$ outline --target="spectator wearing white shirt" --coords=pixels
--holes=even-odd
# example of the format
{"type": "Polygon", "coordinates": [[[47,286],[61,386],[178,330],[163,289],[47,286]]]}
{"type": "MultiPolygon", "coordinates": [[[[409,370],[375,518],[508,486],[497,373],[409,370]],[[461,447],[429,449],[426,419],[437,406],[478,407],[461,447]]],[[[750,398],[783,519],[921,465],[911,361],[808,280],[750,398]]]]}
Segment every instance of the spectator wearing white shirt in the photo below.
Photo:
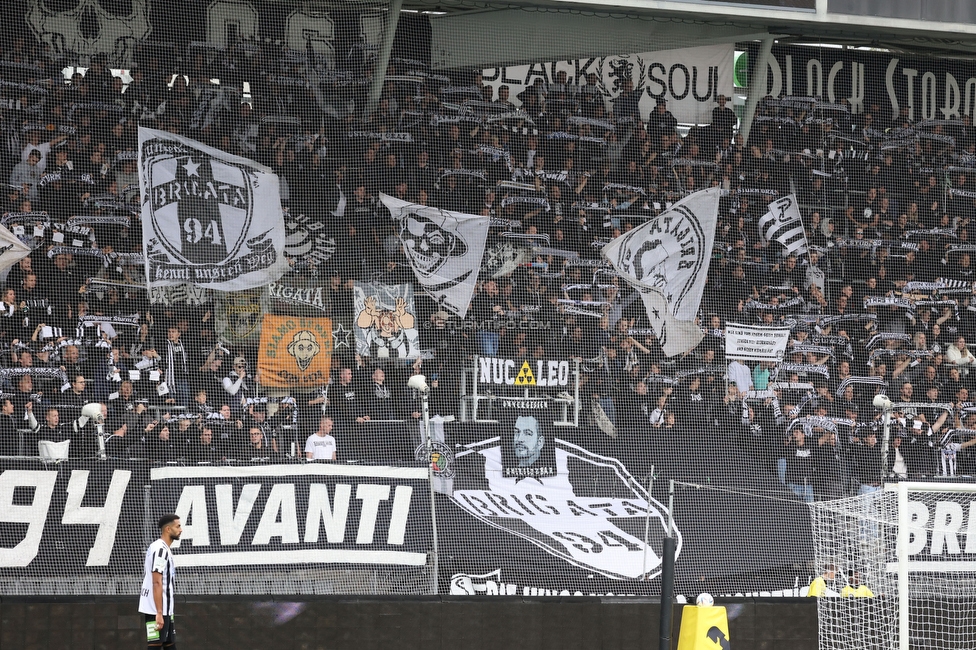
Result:
{"type": "MultiPolygon", "coordinates": [[[[58,136],[47,142],[41,142],[42,131],[37,129],[28,130],[28,142],[23,148],[21,154],[21,160],[26,162],[31,153],[37,152],[39,159],[37,163],[38,172],[43,173],[46,168],[49,154],[53,146],[67,139],[67,136],[63,135],[58,136]]],[[[47,130],[42,132],[46,134],[47,130]]]]}
{"type": "Polygon", "coordinates": [[[967,349],[965,338],[960,335],[953,344],[947,348],[945,358],[946,364],[968,370],[968,368],[976,364],[976,357],[967,349]]]}
{"type": "Polygon", "coordinates": [[[324,417],[320,419],[320,425],[317,431],[307,438],[305,448],[306,458],[309,460],[337,460],[337,448],[335,439],[331,434],[333,426],[333,420],[329,417],[324,417]]]}
{"type": "Polygon", "coordinates": [[[752,373],[748,365],[738,360],[734,360],[728,364],[727,379],[731,382],[735,383],[737,388],[740,393],[744,393],[753,389],[753,384],[752,373]]]}

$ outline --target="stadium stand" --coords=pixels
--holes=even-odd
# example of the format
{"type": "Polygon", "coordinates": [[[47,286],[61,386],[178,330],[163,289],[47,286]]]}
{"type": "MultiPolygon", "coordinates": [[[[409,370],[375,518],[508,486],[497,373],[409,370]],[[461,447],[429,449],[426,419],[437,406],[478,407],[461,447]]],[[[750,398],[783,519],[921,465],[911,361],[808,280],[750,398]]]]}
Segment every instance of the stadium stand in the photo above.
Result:
{"type": "MultiPolygon", "coordinates": [[[[392,57],[376,110],[367,118],[370,58],[352,56],[341,64],[270,41],[243,41],[225,46],[141,44],[124,72],[97,54],[85,69],[55,59],[28,39],[14,37],[0,54],[1,175],[7,179],[0,220],[31,253],[8,270],[0,296],[0,451],[11,468],[40,456],[69,482],[67,467],[102,467],[97,489],[114,485],[116,468],[143,472],[175,510],[192,501],[187,468],[222,468],[235,480],[261,466],[331,466],[332,451],[348,476],[382,466],[385,479],[426,464],[420,396],[408,380],[425,374],[437,440],[439,492],[485,490],[493,471],[551,480],[556,491],[630,503],[628,526],[594,532],[607,549],[627,549],[627,561],[583,559],[596,538],[562,530],[524,533],[520,516],[454,500],[451,511],[521,538],[572,565],[571,588],[609,593],[618,579],[639,594],[659,570],[660,520],[649,534],[652,508],[668,479],[726,486],[741,493],[703,496],[680,515],[679,527],[740,517],[745,553],[768,542],[776,559],[750,557],[729,569],[704,535],[688,536],[684,586],[695,589],[709,566],[712,591],[782,588],[812,571],[808,514],[800,504],[874,492],[887,480],[970,476],[976,469],[976,360],[968,345],[976,340],[973,274],[976,142],[970,118],[911,119],[907,108],[892,120],[873,102],[855,111],[847,100],[782,95],[761,98],[747,140],[725,95],[717,95],[709,124],[680,124],[662,98],[645,117],[639,88],[622,76],[611,101],[597,75],[571,80],[563,73],[520,89],[486,83],[479,69],[441,73],[414,59],[392,57]],[[145,238],[140,128],[167,132],[258,163],[278,175],[288,271],[267,287],[226,293],[189,284],[147,288],[147,261],[162,249],[145,238]],[[701,344],[668,355],[639,295],[600,253],[697,191],[711,188],[722,194],[701,305],[695,309],[701,344]],[[465,252],[445,231],[395,214],[400,204],[489,218],[482,268],[452,284],[474,283],[474,295],[461,305],[420,275],[465,252]],[[728,354],[730,338],[763,328],[788,332],[777,360],[728,354]],[[889,445],[874,398],[881,393],[908,405],[893,413],[889,445]],[[312,380],[279,381],[284,348],[300,369],[321,372],[312,380]],[[471,482],[473,458],[499,461],[471,482]],[[757,492],[786,503],[741,505],[757,492]],[[496,442],[514,429],[513,457],[496,442]],[[545,410],[545,424],[519,417],[545,410]],[[482,446],[495,440],[498,459],[482,446]]],[[[266,573],[211,575],[202,551],[193,587],[203,593],[258,593],[385,592],[426,593],[428,576],[376,587],[374,576],[279,573],[273,558],[266,573]]],[[[457,560],[434,569],[433,589],[457,577],[458,594],[506,587],[500,578],[457,560]]],[[[215,167],[199,172],[191,159],[172,173],[188,196],[235,196],[215,167]]],[[[272,507],[276,468],[263,485],[261,523],[242,519],[247,543],[280,522],[272,507]]],[[[23,593],[59,592],[54,573],[28,560],[12,566],[37,582],[17,582],[23,593]]],[[[519,594],[558,593],[544,568],[519,565],[519,594]]],[[[168,223],[188,245],[229,236],[185,219],[168,223]]],[[[81,590],[107,594],[123,589],[80,560],[81,590]]],[[[413,567],[429,562],[427,539],[406,535],[413,567]]],[[[205,523],[187,536],[186,557],[210,544],[205,523]]],[[[380,499],[393,509],[425,487],[421,481],[380,499]]],[[[123,510],[134,522],[150,510],[130,488],[123,510]]],[[[201,502],[224,508],[216,471],[201,502]]],[[[386,514],[389,545],[405,543],[395,515],[386,514]]],[[[45,535],[48,562],[64,530],[45,535]]],[[[356,544],[372,543],[373,529],[360,523],[356,544]]],[[[602,502],[599,520],[627,519],[602,502]]],[[[454,543],[479,546],[476,534],[454,543]]],[[[313,508],[307,488],[298,501],[313,508]]]]}
{"type": "MultiPolygon", "coordinates": [[[[428,72],[419,62],[395,60],[377,112],[363,124],[364,89],[354,70],[306,88],[301,61],[272,45],[186,60],[144,57],[126,85],[101,58],[66,81],[23,41],[15,41],[3,60],[6,145],[1,170],[8,179],[3,220],[34,252],[9,271],[4,288],[5,391],[13,404],[13,428],[27,428],[25,405],[34,403],[34,416],[57,407],[62,422],[75,420],[85,402],[108,403],[113,454],[185,459],[196,453],[203,424],[214,425],[213,455],[233,459],[248,454],[247,430],[258,424],[275,455],[303,443],[323,413],[334,417],[340,458],[356,455],[355,430],[370,420],[406,420],[420,416],[403,386],[410,373],[437,369],[437,411],[458,416],[462,366],[473,355],[579,359],[584,437],[592,434],[595,410],[619,431],[612,450],[640,474],[653,459],[673,456],[668,445],[700,445],[693,458],[752,455],[772,474],[794,450],[783,442],[792,419],[817,413],[827,418],[805,436],[817,453],[801,462],[791,455],[782,480],[813,485],[817,494],[847,494],[860,474],[864,438],[879,422],[870,402],[878,390],[957,406],[949,419],[922,408],[898,420],[898,473],[934,476],[950,461],[965,474],[972,470],[971,435],[941,440],[976,414],[971,402],[974,324],[971,296],[972,161],[976,145],[968,115],[961,120],[887,121],[876,105],[855,116],[846,105],[805,98],[763,98],[748,143],[734,135],[735,117],[722,97],[713,124],[682,133],[664,102],[643,122],[626,88],[608,111],[591,86],[560,80],[533,86],[514,98],[483,84],[477,72],[457,81],[428,72]],[[254,344],[231,348],[218,332],[218,304],[193,296],[144,291],[136,164],[138,125],[184,134],[224,151],[255,159],[276,170],[289,217],[327,232],[328,249],[290,256],[292,278],[320,278],[316,314],[349,323],[354,282],[411,283],[414,279],[380,192],[415,203],[494,218],[489,246],[501,261],[483,272],[465,324],[416,291],[416,316],[429,354],[411,366],[356,353],[354,345],[334,350],[334,385],[296,395],[265,390],[255,378],[254,344]],[[707,337],[693,352],[665,358],[628,287],[564,256],[598,261],[600,245],[644,222],[694,190],[717,186],[725,190],[700,320],[707,337]],[[725,363],[722,331],[728,322],[791,326],[790,350],[770,389],[770,367],[725,363]],[[798,197],[811,253],[798,258],[759,231],[770,202],[792,193],[798,197]],[[557,250],[552,255],[510,245],[512,232],[557,250]],[[699,431],[710,424],[722,433],[704,440],[699,431]],[[374,381],[380,367],[391,390],[374,381]],[[18,385],[26,367],[33,387],[18,385]]],[[[296,313],[302,313],[300,293],[286,291],[296,313]]]]}

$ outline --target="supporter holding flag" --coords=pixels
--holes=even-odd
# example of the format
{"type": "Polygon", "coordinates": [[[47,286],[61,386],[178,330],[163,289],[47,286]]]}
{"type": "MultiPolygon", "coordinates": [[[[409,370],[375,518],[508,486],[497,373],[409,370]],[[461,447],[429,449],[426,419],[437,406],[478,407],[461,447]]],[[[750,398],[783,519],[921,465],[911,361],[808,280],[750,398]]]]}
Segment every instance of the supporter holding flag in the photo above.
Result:
{"type": "Polygon", "coordinates": [[[758,226],[760,234],[765,242],[776,242],[784,248],[784,255],[800,256],[808,252],[808,244],[797,200],[795,195],[791,194],[770,203],[768,212],[759,219],[758,226]]]}
{"type": "Polygon", "coordinates": [[[613,240],[601,250],[602,255],[626,281],[639,292],[652,327],[666,355],[673,356],[687,352],[697,346],[704,336],[695,321],[703,295],[717,223],[720,190],[716,187],[691,194],[672,206],[670,210],[613,240]]]}

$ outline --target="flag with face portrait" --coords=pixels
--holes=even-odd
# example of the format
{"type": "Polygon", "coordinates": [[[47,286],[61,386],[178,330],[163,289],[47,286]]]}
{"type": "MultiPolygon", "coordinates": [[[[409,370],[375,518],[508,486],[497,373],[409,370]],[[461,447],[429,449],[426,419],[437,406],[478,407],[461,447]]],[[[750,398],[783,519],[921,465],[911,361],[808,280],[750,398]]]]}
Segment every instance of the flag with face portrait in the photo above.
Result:
{"type": "Polygon", "coordinates": [[[720,188],[710,188],[689,195],[657,217],[613,240],[602,249],[601,253],[620,275],[639,292],[652,327],[666,355],[672,357],[695,348],[704,336],[695,321],[700,306],[711,257],[718,212],[720,188]]]}
{"type": "Polygon", "coordinates": [[[285,227],[279,192],[279,179],[271,169],[255,162],[214,148],[188,138],[163,131],[139,127],[139,177],[143,201],[141,214],[148,288],[187,283],[224,291],[238,291],[263,286],[280,278],[289,268],[285,254],[285,227]]]}
{"type": "Polygon", "coordinates": [[[261,386],[272,388],[291,388],[309,390],[326,385],[329,381],[333,348],[332,320],[322,317],[295,317],[266,314],[262,324],[258,360],[258,380],[261,386]]]}
{"type": "Polygon", "coordinates": [[[411,203],[381,194],[381,199],[393,216],[398,237],[417,280],[428,294],[444,309],[463,318],[473,294],[481,266],[491,218],[450,211],[411,203]]]}

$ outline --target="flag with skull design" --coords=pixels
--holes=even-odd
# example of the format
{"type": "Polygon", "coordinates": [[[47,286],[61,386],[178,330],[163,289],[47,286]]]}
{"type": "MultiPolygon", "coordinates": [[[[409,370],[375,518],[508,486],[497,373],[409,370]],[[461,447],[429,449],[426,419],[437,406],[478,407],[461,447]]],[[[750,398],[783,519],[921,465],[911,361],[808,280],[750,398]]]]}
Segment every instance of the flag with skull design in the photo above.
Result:
{"type": "Polygon", "coordinates": [[[477,281],[488,234],[490,218],[439,209],[407,202],[382,194],[381,199],[393,216],[397,233],[405,254],[421,286],[442,308],[464,318],[477,281]]]}

